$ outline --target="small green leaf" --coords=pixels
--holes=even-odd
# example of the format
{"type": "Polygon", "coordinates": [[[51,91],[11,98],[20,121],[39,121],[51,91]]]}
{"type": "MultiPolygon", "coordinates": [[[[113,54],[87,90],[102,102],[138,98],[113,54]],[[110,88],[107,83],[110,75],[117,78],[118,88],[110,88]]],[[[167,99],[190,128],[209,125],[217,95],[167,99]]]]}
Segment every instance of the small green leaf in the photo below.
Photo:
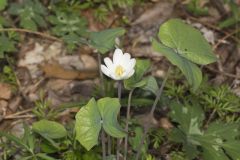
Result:
{"type": "Polygon", "coordinates": [[[7,5],[7,0],[0,0],[0,11],[4,10],[7,5]]]}
{"type": "Polygon", "coordinates": [[[205,65],[203,64],[208,64],[216,61],[217,59],[215,55],[213,53],[211,47],[201,33],[196,29],[191,26],[186,24],[182,21],[179,19],[171,19],[163,24],[160,28],[158,36],[162,43],[168,47],[173,48],[176,53],[182,57],[183,57],[195,63],[205,65]]]}
{"type": "Polygon", "coordinates": [[[183,73],[187,79],[190,85],[193,86],[193,90],[195,90],[200,86],[202,79],[202,73],[198,66],[195,64],[189,61],[185,58],[176,53],[174,50],[160,43],[155,40],[153,40],[152,44],[154,49],[162,54],[174,65],[178,66],[183,73]]]}
{"type": "Polygon", "coordinates": [[[114,48],[115,43],[115,39],[120,36],[121,36],[125,33],[125,29],[121,28],[115,28],[113,29],[109,29],[98,32],[91,32],[89,37],[90,41],[90,45],[91,45],[95,48],[101,53],[104,54],[108,52],[109,51],[114,48]]]}
{"type": "Polygon", "coordinates": [[[67,132],[63,125],[60,124],[56,122],[52,121],[44,120],[40,120],[40,121],[33,123],[33,126],[32,127],[34,132],[38,133],[39,134],[44,137],[46,137],[52,139],[57,139],[65,137],[67,134],[67,132]]]}
{"type": "Polygon", "coordinates": [[[99,133],[101,129],[101,116],[98,110],[97,104],[95,100],[95,99],[92,98],[88,103],[88,104],[81,108],[79,112],[76,115],[76,122],[75,126],[76,132],[76,139],[88,150],[89,150],[98,143],[98,139],[99,133]]]}
{"type": "Polygon", "coordinates": [[[124,85],[126,89],[130,90],[138,87],[142,87],[146,85],[147,83],[147,79],[143,79],[144,74],[149,70],[150,66],[150,61],[148,60],[143,60],[137,59],[135,67],[135,72],[133,76],[126,80],[124,80],[124,85]]]}
{"type": "Polygon", "coordinates": [[[58,160],[54,158],[47,155],[48,154],[43,153],[39,153],[35,155],[40,158],[42,159],[40,160],[58,160]]]}
{"type": "Polygon", "coordinates": [[[0,137],[4,136],[5,137],[11,141],[12,141],[18,145],[20,148],[20,146],[29,151],[30,151],[30,149],[22,140],[15,136],[11,134],[0,131],[0,137]]]}
{"type": "Polygon", "coordinates": [[[146,78],[147,80],[146,85],[141,88],[145,90],[147,91],[151,91],[153,94],[157,95],[158,87],[159,89],[156,79],[152,76],[146,78]]]}
{"type": "Polygon", "coordinates": [[[120,106],[121,106],[118,99],[116,98],[110,98],[106,97],[106,98],[99,99],[97,103],[99,111],[103,120],[103,127],[106,132],[110,135],[117,138],[121,138],[125,136],[126,136],[126,134],[123,130],[118,123],[117,118],[120,110],[120,106]]]}

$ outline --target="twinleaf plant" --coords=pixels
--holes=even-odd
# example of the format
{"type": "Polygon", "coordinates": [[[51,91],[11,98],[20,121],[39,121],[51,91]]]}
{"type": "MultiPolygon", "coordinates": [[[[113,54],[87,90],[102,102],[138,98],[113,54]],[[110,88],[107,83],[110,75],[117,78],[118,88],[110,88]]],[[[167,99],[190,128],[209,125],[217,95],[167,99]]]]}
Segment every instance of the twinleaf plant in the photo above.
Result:
{"type": "Polygon", "coordinates": [[[211,47],[200,32],[194,28],[186,24],[180,19],[173,19],[166,22],[160,27],[158,35],[160,42],[154,39],[152,44],[154,49],[165,56],[170,62],[178,67],[183,73],[186,77],[189,83],[193,88],[195,91],[199,86],[202,80],[202,73],[197,64],[204,65],[212,63],[218,60],[213,53],[211,47]]]}
{"type": "Polygon", "coordinates": [[[98,143],[98,138],[100,130],[102,129],[110,135],[117,138],[121,138],[125,136],[126,134],[120,126],[117,121],[117,116],[120,109],[120,104],[118,99],[116,98],[103,98],[97,101],[95,99],[91,99],[86,106],[82,107],[76,116],[76,139],[88,150],[89,150],[98,143]]]}

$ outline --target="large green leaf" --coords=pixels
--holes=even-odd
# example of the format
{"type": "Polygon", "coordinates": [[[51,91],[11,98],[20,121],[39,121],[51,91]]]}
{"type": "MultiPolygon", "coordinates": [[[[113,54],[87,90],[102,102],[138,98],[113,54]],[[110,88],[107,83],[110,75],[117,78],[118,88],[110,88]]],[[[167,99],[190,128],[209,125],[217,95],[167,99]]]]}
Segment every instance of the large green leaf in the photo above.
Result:
{"type": "Polygon", "coordinates": [[[160,28],[158,36],[162,43],[167,46],[174,49],[176,53],[185,58],[195,63],[200,64],[208,64],[216,61],[217,59],[215,55],[213,53],[211,47],[200,32],[196,29],[191,26],[186,24],[182,21],[179,19],[171,19],[163,24],[160,28]]]}
{"type": "Polygon", "coordinates": [[[109,29],[98,32],[91,32],[89,37],[90,41],[90,45],[91,45],[95,48],[101,53],[104,54],[114,48],[115,43],[115,39],[120,36],[121,36],[125,33],[125,29],[121,28],[115,28],[113,29],[109,29]]]}
{"type": "Polygon", "coordinates": [[[160,43],[155,40],[153,40],[152,44],[154,49],[162,54],[173,64],[179,67],[187,79],[189,83],[189,84],[193,86],[193,90],[195,90],[200,86],[202,79],[202,73],[198,66],[195,64],[189,61],[185,58],[176,53],[174,50],[160,43]]]}
{"type": "Polygon", "coordinates": [[[126,136],[126,134],[123,130],[118,123],[117,119],[119,111],[120,111],[120,104],[118,99],[116,98],[112,98],[106,97],[106,98],[99,99],[97,103],[99,111],[101,115],[103,123],[103,127],[106,132],[110,135],[114,137],[121,138],[125,136],[126,136]]]}
{"type": "Polygon", "coordinates": [[[33,123],[32,127],[35,132],[43,136],[44,137],[50,138],[52,139],[56,139],[65,137],[67,134],[67,132],[63,125],[60,124],[56,122],[47,120],[40,120],[40,121],[33,123]]]}
{"type": "Polygon", "coordinates": [[[138,87],[142,87],[146,85],[147,83],[147,79],[143,79],[143,76],[150,67],[150,62],[149,60],[145,60],[137,59],[135,67],[135,71],[134,75],[129,78],[130,79],[124,80],[124,84],[125,88],[130,90],[138,87]]]}
{"type": "Polygon", "coordinates": [[[5,9],[5,8],[7,5],[7,0],[0,0],[0,11],[4,9],[5,9]]]}
{"type": "Polygon", "coordinates": [[[101,129],[101,116],[98,110],[97,104],[95,100],[95,99],[92,98],[88,103],[87,105],[83,106],[80,110],[76,115],[76,123],[75,127],[76,131],[76,139],[88,150],[89,150],[98,143],[98,139],[99,133],[101,129]]]}

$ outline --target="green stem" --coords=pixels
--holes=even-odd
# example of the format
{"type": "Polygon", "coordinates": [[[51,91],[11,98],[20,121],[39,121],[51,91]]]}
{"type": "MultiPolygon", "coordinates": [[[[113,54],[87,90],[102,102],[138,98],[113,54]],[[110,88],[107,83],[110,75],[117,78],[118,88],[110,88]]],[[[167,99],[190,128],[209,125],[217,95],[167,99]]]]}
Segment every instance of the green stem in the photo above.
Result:
{"type": "MultiPolygon", "coordinates": [[[[154,102],[152,106],[151,110],[149,114],[153,117],[154,116],[154,112],[156,108],[158,102],[162,94],[164,86],[165,86],[167,80],[170,73],[170,69],[172,67],[169,67],[169,70],[168,68],[167,74],[164,79],[161,85],[161,86],[158,91],[154,102]]],[[[138,160],[141,152],[142,147],[144,143],[144,141],[150,128],[151,127],[146,126],[148,127],[144,128],[144,134],[142,138],[139,146],[137,151],[136,158],[135,160],[138,160]]]]}
{"type": "Polygon", "coordinates": [[[124,160],[128,159],[127,158],[128,144],[128,133],[129,123],[130,117],[131,103],[132,96],[134,89],[132,89],[129,94],[128,101],[127,111],[126,118],[126,123],[125,130],[127,134],[125,139],[124,148],[124,160]]]}
{"type": "MultiPolygon", "coordinates": [[[[119,160],[120,158],[120,142],[121,144],[120,139],[117,139],[117,146],[116,153],[117,157],[116,160],[119,160]]],[[[118,81],[118,97],[120,103],[121,101],[121,95],[122,81],[118,81]]]]}
{"type": "Polygon", "coordinates": [[[101,136],[102,150],[102,156],[103,160],[106,160],[106,147],[105,140],[106,142],[104,130],[102,130],[101,132],[101,136]]]}

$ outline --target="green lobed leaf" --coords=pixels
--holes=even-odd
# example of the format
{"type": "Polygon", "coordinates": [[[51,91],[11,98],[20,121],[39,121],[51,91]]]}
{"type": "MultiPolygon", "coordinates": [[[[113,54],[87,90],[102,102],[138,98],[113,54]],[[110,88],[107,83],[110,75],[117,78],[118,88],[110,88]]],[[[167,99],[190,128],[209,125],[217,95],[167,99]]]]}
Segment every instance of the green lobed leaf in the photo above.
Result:
{"type": "Polygon", "coordinates": [[[103,123],[103,127],[106,132],[110,135],[117,138],[121,138],[125,136],[126,136],[126,134],[123,130],[118,123],[117,118],[120,110],[120,106],[119,99],[117,98],[112,98],[107,97],[105,98],[99,99],[97,103],[99,111],[101,115],[103,123]]]}
{"type": "Polygon", "coordinates": [[[98,139],[99,133],[101,129],[101,116],[98,110],[97,104],[94,98],[93,98],[86,104],[88,105],[83,106],[80,110],[76,115],[75,117],[76,119],[75,130],[76,128],[76,139],[88,150],[89,150],[98,143],[98,139]]]}
{"type": "Polygon", "coordinates": [[[211,123],[208,127],[208,128],[205,133],[207,135],[216,135],[214,136],[219,137],[226,140],[234,140],[239,134],[239,124],[235,123],[228,123],[218,122],[215,122],[211,123]]]}
{"type": "Polygon", "coordinates": [[[115,28],[113,29],[108,29],[98,32],[91,32],[89,38],[90,42],[90,46],[91,45],[95,48],[101,53],[104,54],[108,52],[109,51],[114,48],[115,43],[115,39],[120,36],[121,36],[125,33],[125,29],[123,28],[115,28]]]}
{"type": "Polygon", "coordinates": [[[124,87],[129,90],[139,87],[142,87],[146,85],[148,80],[149,79],[143,79],[144,74],[149,70],[150,66],[150,62],[149,60],[145,60],[137,59],[135,67],[135,72],[133,76],[126,80],[124,80],[124,87]]]}
{"type": "Polygon", "coordinates": [[[233,160],[240,160],[240,141],[233,140],[235,141],[228,141],[222,144],[222,146],[227,153],[233,160]]]}
{"type": "Polygon", "coordinates": [[[10,14],[14,15],[19,16],[20,20],[20,26],[26,29],[35,30],[37,30],[38,26],[42,27],[46,27],[47,24],[46,23],[44,19],[44,16],[46,16],[47,12],[46,8],[37,0],[23,0],[23,2],[21,3],[11,3],[11,5],[8,11],[9,11],[10,14]]]}
{"type": "Polygon", "coordinates": [[[185,134],[190,135],[202,135],[202,132],[200,131],[200,127],[202,124],[203,119],[204,121],[204,114],[200,107],[187,105],[184,106],[178,103],[172,103],[171,106],[171,110],[170,117],[176,122],[180,124],[180,127],[179,127],[185,134]]]}
{"type": "Polygon", "coordinates": [[[33,123],[32,127],[33,131],[39,134],[44,137],[52,139],[57,139],[65,137],[67,134],[67,132],[63,125],[62,125],[59,123],[53,121],[45,120],[40,120],[40,121],[33,123]]]}
{"type": "Polygon", "coordinates": [[[158,36],[162,43],[168,47],[173,48],[177,54],[195,63],[205,65],[203,64],[208,64],[216,61],[217,59],[215,55],[213,53],[211,47],[201,33],[196,29],[189,25],[185,24],[182,20],[178,19],[172,19],[166,22],[160,27],[158,36]]]}
{"type": "Polygon", "coordinates": [[[159,52],[165,56],[172,64],[178,66],[183,73],[187,79],[189,83],[193,88],[193,90],[195,90],[200,86],[202,79],[202,73],[198,66],[195,64],[189,61],[185,58],[176,53],[174,50],[160,43],[155,40],[153,40],[152,44],[155,51],[159,52]]]}
{"type": "Polygon", "coordinates": [[[0,0],[0,11],[4,10],[8,3],[7,4],[7,0],[0,0]]]}

